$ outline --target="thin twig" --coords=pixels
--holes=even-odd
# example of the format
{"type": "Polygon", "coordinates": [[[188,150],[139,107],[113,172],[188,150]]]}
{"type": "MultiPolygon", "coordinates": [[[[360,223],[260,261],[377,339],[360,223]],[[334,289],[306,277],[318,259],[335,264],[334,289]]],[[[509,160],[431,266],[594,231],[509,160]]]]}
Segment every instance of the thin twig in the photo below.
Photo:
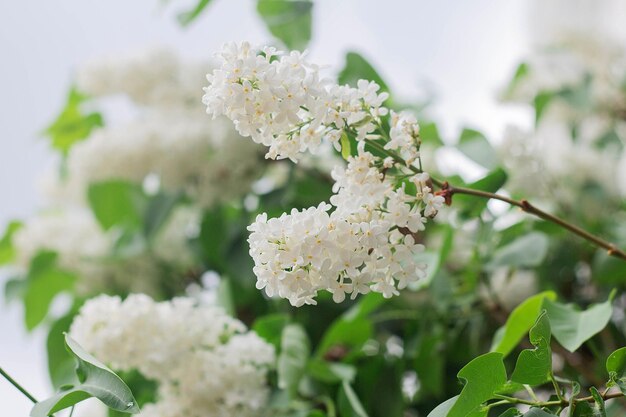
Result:
{"type": "Polygon", "coordinates": [[[626,261],[626,252],[620,249],[613,243],[607,241],[583,229],[560,218],[544,211],[536,207],[525,199],[517,200],[498,194],[468,188],[452,186],[445,182],[435,181],[433,178],[433,182],[440,186],[444,192],[448,194],[450,199],[455,194],[461,194],[470,195],[482,198],[498,200],[520,208],[525,212],[536,216],[544,220],[549,221],[587,240],[597,246],[606,250],[608,255],[626,261]]]}

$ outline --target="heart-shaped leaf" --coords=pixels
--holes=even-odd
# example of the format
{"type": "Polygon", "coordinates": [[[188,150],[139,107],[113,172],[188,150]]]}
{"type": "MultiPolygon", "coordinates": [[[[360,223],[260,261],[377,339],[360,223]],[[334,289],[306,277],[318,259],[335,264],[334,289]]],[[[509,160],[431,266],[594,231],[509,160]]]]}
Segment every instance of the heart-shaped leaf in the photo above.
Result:
{"type": "Polygon", "coordinates": [[[530,331],[529,336],[530,341],[535,348],[522,351],[519,356],[511,378],[512,381],[533,386],[540,385],[550,380],[552,372],[552,361],[550,344],[551,336],[550,324],[546,313],[544,310],[530,331]]]}
{"type": "Polygon", "coordinates": [[[507,380],[506,370],[503,361],[503,355],[500,353],[492,352],[477,357],[462,368],[457,375],[459,379],[463,380],[465,384],[461,393],[446,417],[465,417],[470,415],[476,411],[484,402],[488,400],[506,384],[507,380]]]}
{"type": "Polygon", "coordinates": [[[527,299],[514,309],[507,320],[506,324],[498,331],[497,338],[495,336],[491,351],[499,352],[506,356],[515,348],[520,341],[533,325],[538,317],[545,299],[556,300],[556,292],[548,291],[533,296],[527,299]]]}

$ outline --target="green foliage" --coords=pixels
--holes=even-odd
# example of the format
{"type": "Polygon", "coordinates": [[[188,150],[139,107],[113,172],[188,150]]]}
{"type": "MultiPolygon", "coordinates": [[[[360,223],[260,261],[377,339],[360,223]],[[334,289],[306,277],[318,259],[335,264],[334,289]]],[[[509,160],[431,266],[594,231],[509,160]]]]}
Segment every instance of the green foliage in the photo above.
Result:
{"type": "MultiPolygon", "coordinates": [[[[472,183],[466,185],[466,187],[471,189],[494,193],[501,189],[507,181],[507,174],[503,169],[498,167],[488,173],[482,178],[472,183]]],[[[480,216],[480,215],[487,206],[489,200],[485,199],[476,200],[476,197],[460,194],[454,195],[454,205],[462,207],[460,214],[466,218],[475,218],[480,216]]]]}
{"type": "Polygon", "coordinates": [[[325,383],[332,384],[339,383],[345,381],[352,383],[354,380],[357,372],[355,366],[337,362],[330,362],[316,358],[312,358],[308,363],[307,368],[307,373],[317,380],[325,383]]]}
{"type": "Polygon", "coordinates": [[[73,289],[76,278],[74,274],[62,270],[56,265],[57,257],[56,253],[47,251],[40,252],[32,259],[26,279],[26,283],[23,298],[24,303],[25,323],[28,330],[32,330],[45,319],[53,299],[60,293],[64,291],[69,291],[73,289]]]}
{"type": "Polygon", "coordinates": [[[460,396],[454,396],[439,405],[429,413],[427,417],[447,417],[449,413],[452,408],[456,403],[460,396]]]}
{"type": "Polygon", "coordinates": [[[74,355],[77,364],[76,373],[78,384],[63,386],[57,394],[43,401],[36,403],[30,413],[31,417],[44,417],[74,405],[88,398],[95,397],[104,403],[107,407],[127,413],[136,413],[140,411],[136,401],[131,391],[121,379],[107,367],[85,351],[70,337],[66,335],[65,340],[67,349],[74,355]]]}
{"type": "Polygon", "coordinates": [[[351,155],[351,146],[350,139],[347,134],[343,132],[340,139],[341,150],[341,154],[344,159],[344,160],[348,160],[351,155]]]}
{"type": "Polygon", "coordinates": [[[548,105],[554,97],[554,94],[550,92],[541,92],[534,97],[535,119],[535,124],[538,125],[548,105]]]}
{"type": "Polygon", "coordinates": [[[565,305],[548,299],[544,300],[543,308],[546,309],[552,329],[552,333],[558,342],[565,348],[571,352],[575,351],[586,341],[602,330],[608,324],[612,314],[612,302],[614,294],[612,294],[606,302],[592,306],[588,309],[584,311],[580,311],[572,305],[565,305]]]}
{"type": "Polygon", "coordinates": [[[377,70],[363,56],[356,52],[351,51],[346,54],[345,61],[346,59],[345,65],[338,75],[338,84],[347,84],[356,87],[357,81],[361,79],[376,82],[381,87],[381,91],[385,91],[389,92],[388,86],[379,74],[377,70]]]}
{"type": "Polygon", "coordinates": [[[516,69],[514,75],[506,89],[505,97],[510,97],[522,80],[528,75],[529,71],[529,67],[527,63],[522,62],[516,69]]]}
{"type": "Polygon", "coordinates": [[[372,293],[362,297],[357,304],[336,320],[329,327],[324,334],[317,348],[315,356],[322,357],[334,346],[339,346],[349,351],[354,353],[358,352],[365,342],[372,336],[373,330],[373,323],[366,316],[384,302],[384,298],[380,294],[372,293]]]}
{"type": "Polygon", "coordinates": [[[545,411],[540,408],[532,407],[528,412],[523,415],[525,417],[551,417],[555,415],[545,411]]]}
{"type": "Polygon", "coordinates": [[[252,329],[262,338],[273,345],[278,349],[280,345],[282,332],[289,323],[290,319],[288,315],[279,313],[276,313],[260,317],[253,323],[252,329]]]}
{"type": "Polygon", "coordinates": [[[310,353],[310,343],[303,327],[297,324],[290,324],[285,326],[282,332],[281,345],[281,350],[279,355],[277,364],[278,378],[278,387],[286,390],[292,398],[297,394],[300,382],[305,373],[306,368],[310,353]]]}
{"type": "Polygon", "coordinates": [[[609,375],[609,381],[606,386],[612,386],[617,385],[622,392],[622,393],[626,394],[626,346],[611,353],[606,362],[606,369],[609,375]]]}
{"type": "Polygon", "coordinates": [[[197,4],[191,9],[187,11],[179,13],[177,17],[179,23],[183,26],[187,26],[197,19],[201,13],[205,10],[212,0],[198,0],[197,4]]]}
{"type": "Polygon", "coordinates": [[[12,262],[15,256],[15,250],[12,244],[12,239],[15,233],[22,227],[22,223],[17,221],[11,221],[7,226],[5,230],[4,234],[0,239],[0,266],[5,265],[12,262]]]}
{"type": "Polygon", "coordinates": [[[125,229],[140,229],[143,217],[142,214],[146,209],[147,205],[147,199],[140,186],[129,182],[118,180],[113,180],[90,185],[88,191],[87,196],[92,210],[96,218],[104,230],[108,230],[115,226],[121,227],[125,229]]]}
{"type": "Polygon", "coordinates": [[[494,269],[501,266],[507,266],[515,268],[524,268],[535,267],[541,264],[547,255],[549,243],[549,239],[544,233],[538,232],[532,232],[523,235],[510,243],[497,249],[488,265],[488,269],[494,269]]]}
{"type": "Polygon", "coordinates": [[[258,0],[257,5],[257,11],[267,26],[272,35],[279,39],[290,49],[297,50],[301,50],[305,48],[310,40],[311,36],[313,2],[310,0],[258,0]]]}
{"type": "Polygon", "coordinates": [[[73,356],[67,349],[65,345],[65,333],[69,331],[73,319],[77,312],[77,308],[73,308],[69,313],[53,322],[49,329],[46,344],[47,357],[49,376],[53,387],[57,389],[74,381],[75,375],[75,361],[73,356]]]}
{"type": "Polygon", "coordinates": [[[511,313],[505,325],[498,331],[498,335],[494,338],[494,342],[491,349],[492,351],[502,353],[505,357],[514,349],[534,324],[542,308],[545,299],[556,300],[556,292],[548,291],[533,296],[527,299],[514,309],[511,313]]]}
{"type": "Polygon", "coordinates": [[[141,251],[150,246],[160,229],[168,219],[174,208],[183,201],[183,195],[179,193],[165,193],[161,192],[154,195],[149,195],[144,192],[140,185],[120,180],[111,180],[92,184],[88,188],[87,197],[93,213],[103,230],[117,229],[120,234],[115,249],[117,255],[131,255],[141,251]]]}
{"type": "Polygon", "coordinates": [[[552,352],[550,347],[551,333],[550,325],[545,311],[543,311],[530,331],[529,335],[531,344],[536,348],[523,350],[519,356],[511,378],[513,382],[534,386],[544,384],[550,380],[552,373],[552,352]]]}
{"type": "Polygon", "coordinates": [[[493,397],[494,394],[501,390],[507,381],[506,371],[503,361],[503,355],[496,352],[492,352],[477,357],[460,370],[457,377],[465,382],[465,384],[461,393],[447,415],[447,417],[466,417],[472,415],[486,401],[493,397]]]}
{"type": "Polygon", "coordinates": [[[88,98],[73,87],[70,91],[64,108],[54,122],[45,131],[46,135],[50,137],[53,148],[61,151],[63,155],[66,155],[74,144],[87,138],[93,129],[103,125],[103,120],[101,114],[97,113],[85,113],[81,110],[81,106],[88,98]]]}
{"type": "Polygon", "coordinates": [[[459,137],[458,148],[465,156],[482,166],[490,170],[497,168],[498,159],[495,150],[483,134],[473,129],[464,129],[459,137]]]}
{"type": "Polygon", "coordinates": [[[341,417],[368,417],[368,415],[355,392],[348,381],[344,380],[339,391],[338,402],[341,417]]]}

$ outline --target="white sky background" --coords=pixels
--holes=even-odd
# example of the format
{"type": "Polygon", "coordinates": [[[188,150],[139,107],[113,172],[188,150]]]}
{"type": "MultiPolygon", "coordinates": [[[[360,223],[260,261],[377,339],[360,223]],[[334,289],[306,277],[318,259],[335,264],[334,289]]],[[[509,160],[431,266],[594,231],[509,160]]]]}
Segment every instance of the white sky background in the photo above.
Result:
{"type": "MultiPolygon", "coordinates": [[[[186,30],[179,28],[174,19],[175,11],[185,8],[185,2],[174,2],[167,8],[161,8],[160,0],[113,0],[103,1],[65,0],[45,1],[0,1],[0,196],[0,229],[11,218],[27,218],[40,204],[36,188],[37,179],[54,164],[54,156],[38,133],[47,125],[62,106],[75,67],[91,57],[163,44],[171,46],[188,56],[207,57],[226,41],[243,39],[259,43],[272,39],[257,16],[254,0],[216,0],[196,23],[186,30]]],[[[423,96],[426,81],[439,98],[431,110],[446,132],[453,137],[464,123],[479,128],[497,139],[508,122],[530,126],[531,114],[520,109],[502,108],[497,102],[496,93],[510,77],[519,60],[528,50],[525,23],[526,12],[523,0],[426,1],[422,0],[318,0],[315,5],[313,41],[310,48],[314,60],[340,69],[346,49],[360,51],[375,64],[394,91],[405,97],[423,96]]],[[[45,341],[43,333],[26,334],[23,329],[21,306],[6,306],[0,300],[0,364],[41,400],[50,394],[45,363],[45,341]]],[[[27,416],[32,405],[4,380],[0,380],[0,402],[6,416],[27,416]]]]}

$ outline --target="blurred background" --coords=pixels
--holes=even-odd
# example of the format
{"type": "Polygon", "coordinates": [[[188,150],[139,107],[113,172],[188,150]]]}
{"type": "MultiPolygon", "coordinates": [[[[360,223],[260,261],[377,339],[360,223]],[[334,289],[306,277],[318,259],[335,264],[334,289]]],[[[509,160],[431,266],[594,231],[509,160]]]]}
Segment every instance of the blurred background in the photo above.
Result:
{"type": "MultiPolygon", "coordinates": [[[[533,125],[534,115],[530,108],[501,103],[498,98],[520,61],[534,46],[569,30],[609,37],[623,45],[626,38],[626,5],[616,1],[515,1],[477,0],[462,2],[450,0],[434,2],[423,1],[317,0],[313,11],[313,34],[310,49],[313,61],[341,69],[346,51],[356,50],[371,61],[389,83],[392,90],[407,100],[433,100],[430,111],[445,136],[456,136],[463,125],[475,127],[497,141],[509,124],[526,128],[533,125]]],[[[254,43],[271,42],[271,36],[257,14],[252,0],[214,0],[198,20],[182,29],[175,19],[176,13],[189,5],[182,2],[153,0],[93,2],[62,0],[54,2],[0,2],[0,44],[3,58],[0,70],[1,109],[0,116],[0,189],[3,195],[0,206],[0,224],[6,224],[10,219],[27,217],[36,211],[41,202],[36,189],[44,174],[58,161],[40,133],[61,109],[77,66],[91,58],[163,45],[173,48],[184,57],[207,58],[227,41],[248,40],[254,43]]],[[[22,324],[22,307],[17,303],[7,306],[0,296],[0,364],[37,397],[46,397],[50,391],[46,373],[44,329],[26,333],[22,324]]],[[[0,400],[16,416],[27,415],[31,405],[8,384],[0,381],[0,400]]]]}

